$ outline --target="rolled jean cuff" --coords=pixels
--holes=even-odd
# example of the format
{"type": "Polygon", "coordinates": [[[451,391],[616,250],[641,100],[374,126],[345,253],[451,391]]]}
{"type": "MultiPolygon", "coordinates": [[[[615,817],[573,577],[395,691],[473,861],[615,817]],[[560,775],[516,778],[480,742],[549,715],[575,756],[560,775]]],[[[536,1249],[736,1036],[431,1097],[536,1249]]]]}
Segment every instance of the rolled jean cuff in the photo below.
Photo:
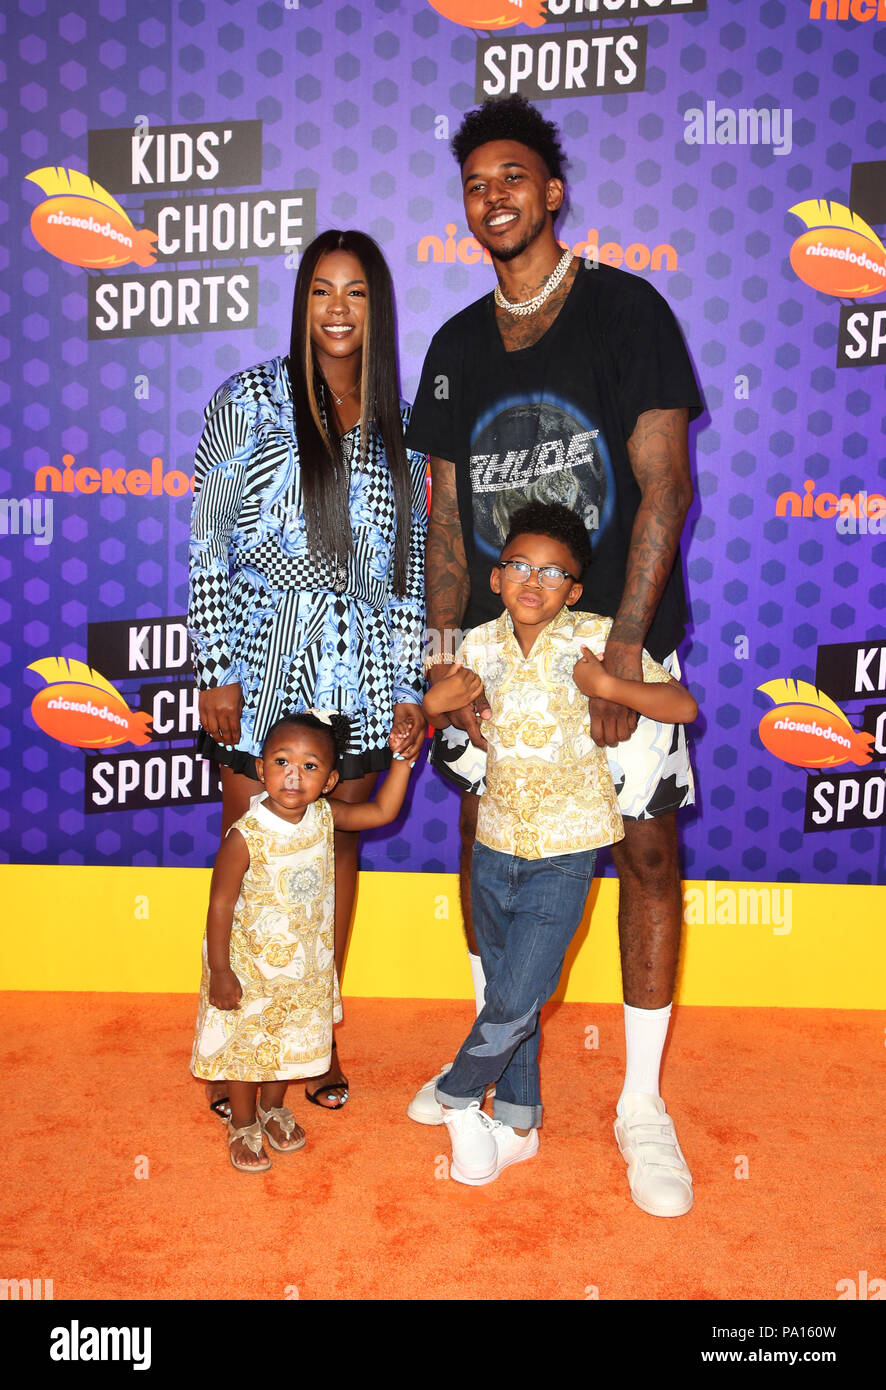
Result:
{"type": "Polygon", "coordinates": [[[485,1092],[485,1087],[473,1094],[458,1097],[447,1094],[438,1084],[435,1090],[435,1098],[438,1103],[451,1108],[460,1109],[466,1109],[476,1100],[482,1102],[485,1092]]]}
{"type": "Polygon", "coordinates": [[[542,1113],[543,1107],[541,1103],[534,1105],[519,1105],[508,1102],[500,1101],[496,1097],[493,1108],[493,1119],[514,1128],[523,1129],[541,1128],[542,1123],[542,1113]]]}

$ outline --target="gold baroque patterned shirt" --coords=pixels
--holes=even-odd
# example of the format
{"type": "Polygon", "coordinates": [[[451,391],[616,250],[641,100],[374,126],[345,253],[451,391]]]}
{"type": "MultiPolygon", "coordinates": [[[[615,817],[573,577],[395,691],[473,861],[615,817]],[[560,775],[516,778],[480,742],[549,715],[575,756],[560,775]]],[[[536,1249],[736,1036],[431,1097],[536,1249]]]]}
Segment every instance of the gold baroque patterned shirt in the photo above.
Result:
{"type": "MultiPolygon", "coordinates": [[[[564,608],[536,638],[528,656],[524,657],[508,613],[467,633],[456,658],[482,678],[492,717],[481,726],[488,743],[486,790],[480,800],[476,839],[488,848],[530,860],[599,848],[623,839],[624,829],[606,755],[591,739],[588,703],[571,676],[583,644],[602,658],[612,619],[564,608]]],[[[645,682],[664,683],[671,678],[644,650],[642,671],[645,682]]]]}

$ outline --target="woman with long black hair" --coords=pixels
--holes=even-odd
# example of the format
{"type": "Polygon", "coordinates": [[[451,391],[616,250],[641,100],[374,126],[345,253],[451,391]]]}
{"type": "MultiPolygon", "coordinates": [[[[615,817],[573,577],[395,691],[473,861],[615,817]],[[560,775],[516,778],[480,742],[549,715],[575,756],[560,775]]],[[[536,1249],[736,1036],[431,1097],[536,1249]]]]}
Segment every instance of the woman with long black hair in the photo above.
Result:
{"type": "MultiPolygon", "coordinates": [[[[383,255],[372,239],[357,231],[327,231],[304,250],[296,279],[289,353],[240,372],[223,383],[209,403],[196,456],[190,563],[189,631],[199,694],[199,752],[219,762],[223,793],[222,837],[258,792],[255,762],[267,730],[285,713],[310,708],[347,714],[352,731],[334,797],[354,803],[368,800],[380,771],[389,765],[391,728],[410,735],[401,753],[414,760],[426,735],[422,714],[423,569],[426,516],[425,456],[405,449],[402,437],[410,408],[399,398],[392,280],[383,255]]],[[[336,831],[335,956],[341,972],[356,890],[358,835],[336,831]]],[[[347,1101],[347,1084],[333,1050],[330,1071],[305,1093],[324,1107],[337,1109],[347,1101]]],[[[213,1108],[224,1114],[224,1096],[213,1094],[213,1108]]]]}

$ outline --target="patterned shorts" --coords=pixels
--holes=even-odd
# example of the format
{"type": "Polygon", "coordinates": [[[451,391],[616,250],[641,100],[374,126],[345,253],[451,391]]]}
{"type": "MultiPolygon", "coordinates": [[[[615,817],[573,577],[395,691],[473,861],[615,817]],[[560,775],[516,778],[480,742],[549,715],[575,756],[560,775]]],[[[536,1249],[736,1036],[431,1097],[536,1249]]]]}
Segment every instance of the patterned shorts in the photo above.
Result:
{"type": "MultiPolygon", "coordinates": [[[[654,818],[695,803],[695,789],[685,726],[661,724],[642,716],[630,739],[607,751],[609,766],[623,819],[634,820],[654,818]]],[[[486,752],[471,745],[465,732],[451,726],[435,732],[429,760],[445,779],[462,791],[480,795],[485,789],[486,752]]],[[[662,661],[662,666],[677,680],[682,673],[675,651],[662,661]]]]}

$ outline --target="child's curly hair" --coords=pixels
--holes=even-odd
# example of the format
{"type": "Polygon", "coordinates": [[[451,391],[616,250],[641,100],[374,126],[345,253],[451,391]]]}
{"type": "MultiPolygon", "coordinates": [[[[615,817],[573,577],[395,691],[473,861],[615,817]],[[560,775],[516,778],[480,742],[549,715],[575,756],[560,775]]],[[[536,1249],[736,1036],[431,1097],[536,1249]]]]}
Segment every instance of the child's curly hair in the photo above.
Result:
{"type": "Polygon", "coordinates": [[[509,527],[503,550],[519,535],[536,534],[545,536],[560,542],[568,548],[576,562],[578,577],[592,562],[592,552],[587,530],[580,516],[569,508],[561,504],[532,501],[517,509],[509,519],[509,527]]]}
{"type": "Polygon", "coordinates": [[[351,735],[351,727],[349,719],[343,715],[335,713],[315,712],[312,709],[285,715],[275,722],[268,731],[262,745],[261,756],[265,757],[265,750],[274,736],[285,728],[303,728],[324,734],[328,739],[333,755],[333,767],[337,768],[340,760],[348,748],[351,735]]]}

